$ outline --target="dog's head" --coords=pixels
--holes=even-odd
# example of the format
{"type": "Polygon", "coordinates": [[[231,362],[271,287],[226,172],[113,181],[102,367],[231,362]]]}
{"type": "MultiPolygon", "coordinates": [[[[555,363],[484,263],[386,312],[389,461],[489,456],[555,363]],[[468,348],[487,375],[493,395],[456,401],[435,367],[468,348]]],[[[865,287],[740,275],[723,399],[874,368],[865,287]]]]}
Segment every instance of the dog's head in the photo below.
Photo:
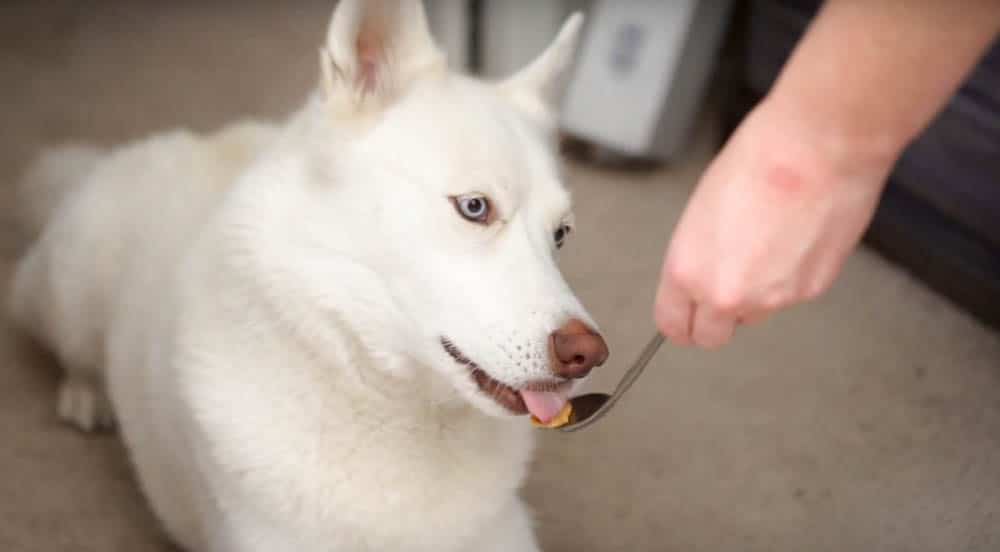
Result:
{"type": "Polygon", "coordinates": [[[341,0],[334,14],[325,46],[321,52],[322,84],[315,111],[330,128],[317,147],[323,154],[308,213],[310,242],[322,241],[322,253],[354,267],[353,275],[331,272],[329,285],[352,289],[351,308],[340,316],[360,334],[367,349],[376,354],[407,356],[443,375],[450,396],[457,394],[491,415],[532,412],[546,419],[561,407],[573,384],[606,359],[607,349],[592,320],[565,282],[554,260],[559,249],[572,238],[573,223],[570,197],[563,185],[556,153],[556,104],[565,70],[569,66],[583,17],[571,16],[552,44],[529,66],[503,82],[484,82],[448,71],[443,56],[430,37],[422,4],[418,0],[372,1],[341,0]]]}

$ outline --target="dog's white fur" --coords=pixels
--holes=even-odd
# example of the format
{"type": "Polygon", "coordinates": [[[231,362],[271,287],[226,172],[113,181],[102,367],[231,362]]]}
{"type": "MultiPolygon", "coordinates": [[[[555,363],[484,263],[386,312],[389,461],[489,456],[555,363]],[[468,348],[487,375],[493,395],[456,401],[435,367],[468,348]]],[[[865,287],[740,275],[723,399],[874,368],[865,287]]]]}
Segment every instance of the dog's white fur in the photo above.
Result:
{"type": "Polygon", "coordinates": [[[537,551],[530,516],[517,495],[533,445],[528,421],[511,416],[476,388],[467,369],[445,353],[439,340],[447,337],[494,378],[514,387],[549,378],[547,336],[569,318],[591,321],[555,267],[553,231],[571,215],[554,156],[555,100],[582,21],[574,15],[548,50],[521,73],[502,83],[486,83],[450,73],[429,35],[420,1],[374,2],[340,1],[323,50],[320,89],[283,126],[241,122],[206,137],[175,130],[106,152],[82,146],[45,153],[24,181],[25,205],[39,236],[18,265],[10,295],[12,319],[54,351],[67,373],[58,397],[60,416],[88,430],[117,422],[144,492],[172,540],[190,551],[537,551]],[[487,193],[498,211],[499,221],[484,227],[460,218],[448,197],[471,192],[487,193]]]}

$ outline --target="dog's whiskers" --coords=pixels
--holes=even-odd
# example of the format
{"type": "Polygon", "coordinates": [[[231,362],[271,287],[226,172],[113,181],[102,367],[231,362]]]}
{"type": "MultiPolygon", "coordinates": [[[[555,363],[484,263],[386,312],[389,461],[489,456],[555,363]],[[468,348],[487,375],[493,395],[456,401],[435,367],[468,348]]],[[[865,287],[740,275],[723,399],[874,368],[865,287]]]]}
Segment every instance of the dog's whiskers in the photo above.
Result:
{"type": "MultiPolygon", "coordinates": [[[[445,351],[459,364],[465,367],[469,370],[480,390],[485,396],[495,402],[505,405],[509,408],[521,408],[515,405],[520,400],[518,389],[495,379],[491,375],[470,359],[449,339],[442,337],[440,342],[445,351]],[[508,397],[507,394],[513,394],[517,397],[508,397]]],[[[544,382],[538,385],[547,386],[544,382]]]]}

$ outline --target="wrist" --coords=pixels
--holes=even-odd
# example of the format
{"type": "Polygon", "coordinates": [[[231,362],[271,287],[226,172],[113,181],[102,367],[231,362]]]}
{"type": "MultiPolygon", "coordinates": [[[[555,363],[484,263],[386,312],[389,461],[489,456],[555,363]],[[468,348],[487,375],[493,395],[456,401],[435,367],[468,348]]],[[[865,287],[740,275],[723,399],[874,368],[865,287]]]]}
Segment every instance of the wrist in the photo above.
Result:
{"type": "Polygon", "coordinates": [[[818,149],[832,159],[849,159],[873,164],[892,165],[916,134],[911,128],[902,125],[872,124],[874,118],[866,115],[863,108],[855,108],[822,98],[816,98],[805,92],[777,87],[768,94],[761,106],[776,121],[780,121],[785,131],[818,149]]]}
{"type": "Polygon", "coordinates": [[[845,179],[870,181],[880,179],[888,174],[911,138],[903,132],[892,129],[883,129],[873,132],[851,124],[850,120],[811,106],[792,95],[783,95],[779,90],[767,96],[754,110],[751,116],[757,119],[756,124],[768,134],[769,152],[775,157],[769,160],[772,164],[802,167],[810,172],[809,179],[818,182],[833,182],[845,179]]]}

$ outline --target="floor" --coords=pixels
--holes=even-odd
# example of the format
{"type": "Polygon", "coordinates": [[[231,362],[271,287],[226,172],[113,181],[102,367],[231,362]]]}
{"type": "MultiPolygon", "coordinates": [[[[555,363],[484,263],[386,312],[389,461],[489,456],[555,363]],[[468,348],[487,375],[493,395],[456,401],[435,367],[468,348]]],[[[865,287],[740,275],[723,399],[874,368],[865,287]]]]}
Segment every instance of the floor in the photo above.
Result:
{"type": "MultiPolygon", "coordinates": [[[[835,551],[1000,551],[1000,338],[868,250],[852,256],[836,286],[824,299],[776,317],[765,325],[742,331],[733,345],[713,354],[666,347],[617,411],[593,429],[579,434],[546,434],[525,494],[538,513],[540,535],[547,551],[835,551]]],[[[315,82],[315,49],[333,1],[95,2],[7,0],[0,5],[0,95],[4,130],[0,138],[0,286],[5,282],[20,241],[9,222],[17,207],[7,195],[21,167],[44,145],[73,139],[112,144],[167,126],[184,125],[206,130],[246,113],[281,115],[315,82]]],[[[57,372],[51,361],[4,329],[0,333],[0,511],[0,551],[168,551],[136,488],[122,450],[114,436],[84,436],[56,422],[53,405],[57,372]]],[[[623,172],[572,165],[569,172],[578,207],[579,232],[564,258],[568,278],[605,329],[614,359],[593,386],[610,387],[652,330],[650,308],[662,246],[714,144],[714,130],[709,116],[685,158],[658,170],[623,172]]]]}

